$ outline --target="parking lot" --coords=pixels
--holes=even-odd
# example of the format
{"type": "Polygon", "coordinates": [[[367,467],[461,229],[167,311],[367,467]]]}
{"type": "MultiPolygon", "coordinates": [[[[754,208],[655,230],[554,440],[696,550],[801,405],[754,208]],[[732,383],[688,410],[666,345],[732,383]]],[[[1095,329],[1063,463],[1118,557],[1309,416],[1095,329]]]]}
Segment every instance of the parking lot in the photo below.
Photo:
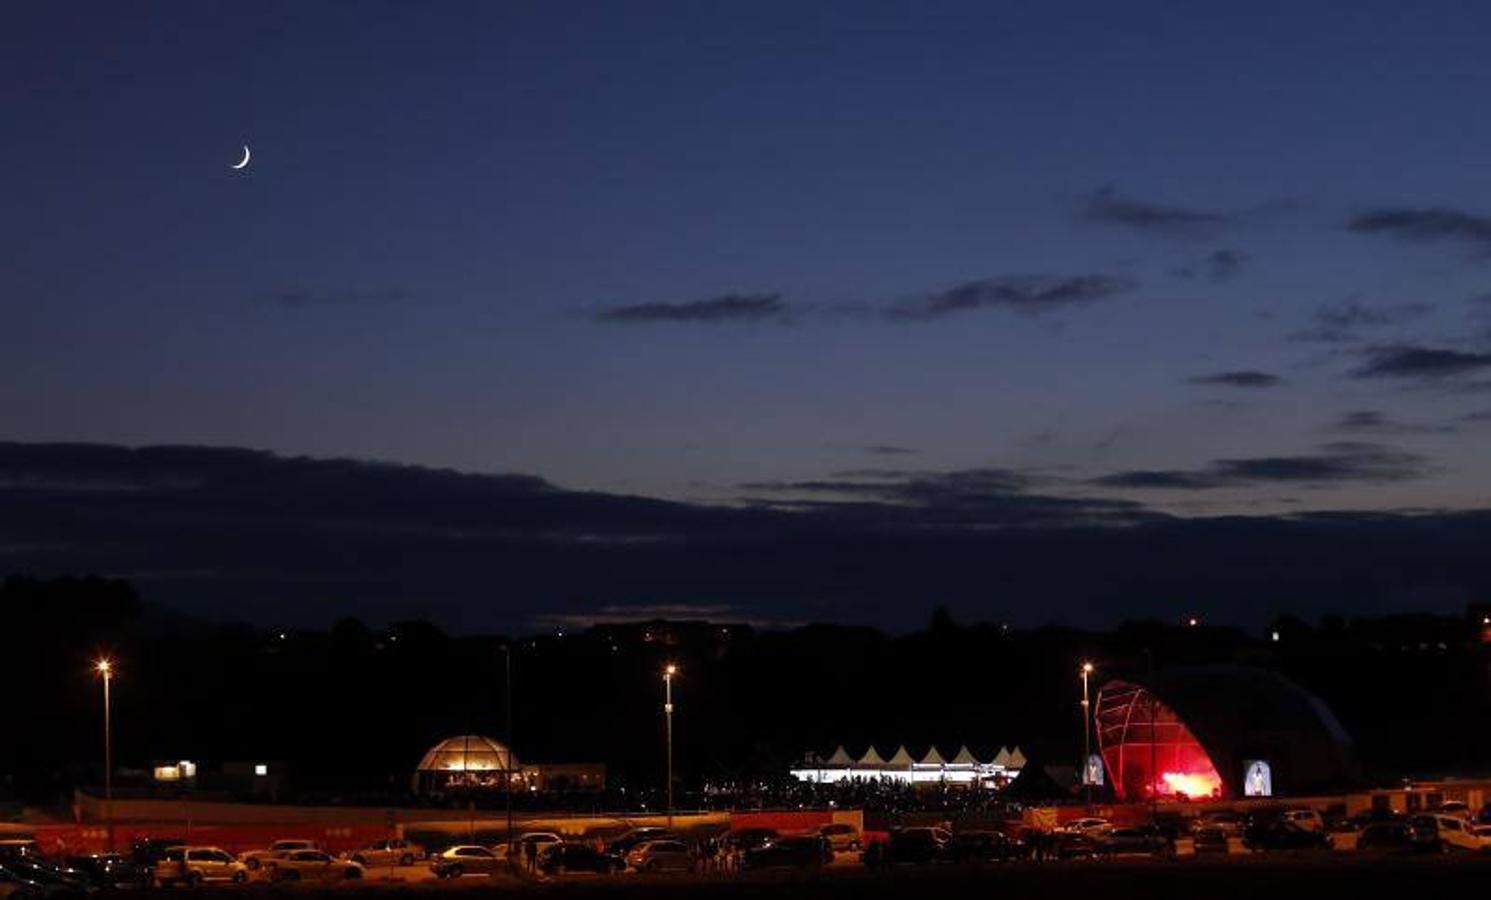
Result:
{"type": "MultiPolygon", "coordinates": [[[[659,875],[627,873],[610,876],[574,875],[548,879],[472,876],[457,880],[434,879],[418,866],[370,872],[364,881],[336,884],[271,885],[257,880],[245,886],[202,888],[208,893],[298,897],[327,892],[380,896],[396,892],[457,890],[484,893],[511,893],[541,889],[550,896],[586,895],[599,891],[618,896],[677,896],[737,898],[771,890],[776,900],[843,897],[870,898],[914,895],[962,897],[977,893],[1002,898],[1076,898],[1086,896],[1141,897],[1151,900],[1240,900],[1267,897],[1271,900],[1349,896],[1356,900],[1410,896],[1434,897],[1464,895],[1482,890],[1491,873],[1491,858],[1475,855],[1369,857],[1345,852],[1343,853],[1257,854],[1203,858],[1183,856],[1174,859],[1072,860],[1037,864],[1028,862],[983,866],[902,866],[886,872],[871,872],[847,857],[821,870],[659,875]]],[[[179,896],[183,891],[150,891],[135,896],[179,896]]]]}

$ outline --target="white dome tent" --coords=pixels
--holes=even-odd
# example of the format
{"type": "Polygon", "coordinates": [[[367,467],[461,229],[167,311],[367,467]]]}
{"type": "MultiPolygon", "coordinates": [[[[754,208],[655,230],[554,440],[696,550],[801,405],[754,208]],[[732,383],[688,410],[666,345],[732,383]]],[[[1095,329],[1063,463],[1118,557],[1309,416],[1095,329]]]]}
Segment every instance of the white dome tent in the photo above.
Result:
{"type": "Polygon", "coordinates": [[[479,735],[461,735],[445,739],[428,750],[421,759],[415,773],[415,790],[423,792],[442,792],[448,790],[499,788],[504,787],[504,777],[520,777],[520,762],[511,749],[491,738],[479,735]]]}

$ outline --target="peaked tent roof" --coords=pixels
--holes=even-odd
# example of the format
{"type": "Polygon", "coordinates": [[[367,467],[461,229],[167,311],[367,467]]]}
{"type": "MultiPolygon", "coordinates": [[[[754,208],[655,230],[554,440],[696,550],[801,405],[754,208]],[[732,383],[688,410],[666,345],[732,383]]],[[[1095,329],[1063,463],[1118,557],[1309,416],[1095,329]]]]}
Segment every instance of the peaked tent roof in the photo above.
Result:
{"type": "Polygon", "coordinates": [[[871,745],[863,756],[858,760],[857,764],[867,766],[875,765],[876,766],[884,765],[886,761],[878,753],[875,747],[871,745]]]}
{"type": "Polygon", "coordinates": [[[901,766],[910,766],[915,762],[904,745],[901,745],[894,754],[887,762],[888,765],[901,766]]]}
{"type": "Polygon", "coordinates": [[[1001,747],[991,763],[996,766],[1008,767],[1011,755],[1008,747],[1001,747]]]}
{"type": "Polygon", "coordinates": [[[849,756],[843,745],[839,745],[831,755],[826,759],[825,764],[831,766],[848,766],[854,763],[853,758],[849,756]]]}
{"type": "Polygon", "coordinates": [[[931,746],[920,762],[922,765],[942,765],[946,764],[945,758],[940,754],[935,746],[931,746]]]}
{"type": "Polygon", "coordinates": [[[977,760],[965,743],[951,761],[953,764],[964,765],[972,765],[977,764],[977,760]]]}
{"type": "Polygon", "coordinates": [[[1028,760],[1017,745],[1009,755],[1006,766],[1011,769],[1023,769],[1028,760]]]}

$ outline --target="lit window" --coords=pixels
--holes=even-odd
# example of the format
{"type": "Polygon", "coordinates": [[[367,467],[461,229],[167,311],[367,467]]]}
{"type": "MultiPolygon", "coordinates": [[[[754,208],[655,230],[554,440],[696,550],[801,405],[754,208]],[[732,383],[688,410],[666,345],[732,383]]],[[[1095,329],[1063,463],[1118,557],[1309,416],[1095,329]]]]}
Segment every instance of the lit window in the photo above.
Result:
{"type": "Polygon", "coordinates": [[[254,768],[254,774],[257,776],[268,776],[268,766],[265,764],[256,764],[254,768]]]}

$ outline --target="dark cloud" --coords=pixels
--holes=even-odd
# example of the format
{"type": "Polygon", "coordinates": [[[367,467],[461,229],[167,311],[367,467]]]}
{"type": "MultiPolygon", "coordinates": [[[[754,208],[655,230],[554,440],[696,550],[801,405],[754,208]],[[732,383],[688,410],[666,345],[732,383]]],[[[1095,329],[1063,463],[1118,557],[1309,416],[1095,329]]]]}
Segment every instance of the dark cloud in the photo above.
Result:
{"type": "Polygon", "coordinates": [[[1106,187],[1089,194],[1081,212],[1081,218],[1087,221],[1182,237],[1203,237],[1213,234],[1220,229],[1235,222],[1233,215],[1218,212],[1169,206],[1121,197],[1113,187],[1106,187]]]}
{"type": "Polygon", "coordinates": [[[615,323],[645,323],[666,322],[689,323],[745,323],[786,320],[790,311],[788,305],[778,293],[765,294],[729,294],[709,299],[679,303],[660,302],[610,307],[598,311],[593,315],[597,321],[615,323]]]}
{"type": "Polygon", "coordinates": [[[871,445],[864,448],[869,454],[884,456],[913,455],[919,452],[917,449],[894,445],[871,445]]]}
{"type": "Polygon", "coordinates": [[[898,320],[930,320],[965,311],[996,308],[1034,315],[1068,306],[1084,304],[1108,298],[1133,289],[1138,283],[1127,277],[1098,274],[1072,277],[1032,276],[997,277],[969,282],[889,306],[883,311],[886,317],[898,320]]]}
{"type": "Polygon", "coordinates": [[[1224,249],[1218,249],[1197,262],[1172,269],[1171,274],[1175,277],[1187,280],[1203,279],[1214,282],[1220,282],[1229,280],[1239,274],[1246,263],[1250,260],[1249,256],[1239,251],[1224,249]]]}
{"type": "MultiPolygon", "coordinates": [[[[1128,616],[1174,616],[1205,596],[1213,619],[1254,622],[1259,596],[1298,598],[1300,616],[1343,609],[1420,608],[1415,589],[1425,584],[1491,584],[1491,514],[1407,516],[1380,513],[1177,519],[1153,514],[1137,503],[1045,496],[1040,478],[999,468],[935,474],[886,469],[858,475],[866,486],[787,506],[707,506],[563,489],[528,475],[483,475],[346,460],[314,460],[230,448],[0,444],[0,539],[6,570],[38,575],[131,573],[147,601],[209,618],[319,627],[352,612],[373,623],[423,615],[454,631],[524,627],[542,616],[675,612],[761,621],[837,620],[901,629],[924,625],[932,597],[981,618],[1031,624],[1065,620],[1098,627],[1128,616]]],[[[1299,465],[1255,461],[1234,470],[1301,476],[1299,465]]],[[[1371,453],[1371,445],[1350,444],[1334,451],[1371,453]]]]}
{"type": "Polygon", "coordinates": [[[1355,410],[1347,413],[1331,426],[1334,431],[1388,435],[1446,433],[1454,431],[1453,426],[1405,423],[1394,421],[1380,411],[1372,410],[1355,410]]]}
{"type": "Polygon", "coordinates": [[[1283,383],[1283,379],[1270,373],[1252,370],[1237,370],[1204,375],[1193,376],[1187,379],[1188,383],[1198,385],[1213,385],[1243,388],[1266,388],[1278,386],[1283,383]]]}
{"type": "Polygon", "coordinates": [[[1471,423],[1491,423],[1491,409],[1468,412],[1459,416],[1455,419],[1460,422],[1471,423]]]}
{"type": "Polygon", "coordinates": [[[1368,443],[1338,442],[1322,446],[1323,453],[1297,456],[1280,456],[1216,460],[1199,470],[1133,470],[1114,473],[1094,480],[1094,484],[1111,488],[1204,490],[1284,483],[1317,486],[1328,486],[1349,483],[1386,483],[1422,478],[1431,472],[1427,461],[1421,456],[1368,443]]]}
{"type": "Polygon", "coordinates": [[[1389,345],[1370,348],[1364,353],[1368,361],[1353,372],[1354,376],[1360,378],[1395,378],[1433,380],[1452,378],[1491,368],[1491,354],[1411,345],[1389,345]]]}
{"type": "Polygon", "coordinates": [[[1338,343],[1356,340],[1358,330],[1401,324],[1424,316],[1433,311],[1433,305],[1425,303],[1410,303],[1371,307],[1353,299],[1339,304],[1325,304],[1316,309],[1313,327],[1292,335],[1293,339],[1298,340],[1338,343]]]}
{"type": "Polygon", "coordinates": [[[919,528],[934,525],[981,528],[1021,526],[1026,527],[1102,522],[1132,522],[1150,518],[1153,514],[1128,501],[1113,502],[1098,498],[1068,497],[1032,492],[1032,488],[1051,483],[1049,479],[1021,471],[997,468],[939,471],[891,469],[854,470],[836,473],[827,479],[759,482],[740,485],[743,490],[757,494],[771,494],[789,498],[773,501],[775,506],[812,511],[820,515],[850,513],[890,522],[920,522],[919,528]]]}
{"type": "Polygon", "coordinates": [[[363,306],[402,303],[412,299],[412,292],[401,288],[386,288],[340,291],[322,291],[303,288],[283,288],[253,298],[257,303],[295,309],[336,306],[363,306]]]}
{"type": "Polygon", "coordinates": [[[1485,250],[1491,250],[1491,219],[1457,210],[1445,208],[1382,208],[1359,214],[1350,220],[1347,227],[1354,232],[1372,234],[1383,234],[1407,241],[1420,242],[1452,241],[1471,244],[1485,250]]]}

